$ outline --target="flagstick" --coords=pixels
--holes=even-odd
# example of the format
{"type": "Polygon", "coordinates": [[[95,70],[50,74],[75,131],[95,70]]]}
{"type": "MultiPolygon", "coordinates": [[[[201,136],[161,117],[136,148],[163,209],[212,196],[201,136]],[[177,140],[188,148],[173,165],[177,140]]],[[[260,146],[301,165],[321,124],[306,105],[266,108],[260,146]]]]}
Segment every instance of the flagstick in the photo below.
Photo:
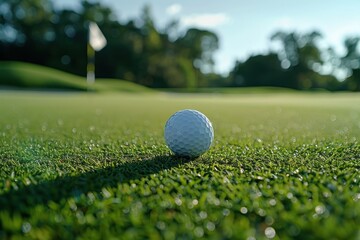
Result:
{"type": "Polygon", "coordinates": [[[91,85],[94,84],[95,80],[95,51],[88,42],[87,47],[87,61],[88,59],[87,66],[87,80],[88,90],[89,90],[91,85]]]}
{"type": "Polygon", "coordinates": [[[89,25],[88,39],[87,50],[87,86],[88,90],[91,90],[91,85],[94,84],[95,80],[95,51],[99,51],[106,46],[107,42],[106,38],[105,38],[97,24],[94,22],[90,22],[89,25]]]}

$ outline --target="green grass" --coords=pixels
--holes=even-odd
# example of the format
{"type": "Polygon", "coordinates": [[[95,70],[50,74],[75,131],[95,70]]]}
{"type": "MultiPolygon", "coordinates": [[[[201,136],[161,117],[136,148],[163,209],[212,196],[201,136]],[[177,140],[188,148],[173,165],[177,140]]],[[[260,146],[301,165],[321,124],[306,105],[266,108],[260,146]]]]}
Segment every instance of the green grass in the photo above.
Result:
{"type": "Polygon", "coordinates": [[[275,94],[236,95],[176,94],[112,94],[11,92],[1,91],[0,99],[0,238],[29,239],[157,239],[161,238],[252,239],[353,239],[360,239],[360,96],[356,94],[275,94]],[[210,151],[197,159],[190,160],[174,157],[165,145],[163,137],[163,128],[167,119],[173,112],[186,108],[194,108],[206,114],[213,123],[215,131],[215,141],[210,151]]]}
{"type": "Polygon", "coordinates": [[[31,64],[30,63],[3,61],[5,62],[0,62],[0,87],[14,87],[18,88],[42,90],[83,91],[108,92],[154,92],[154,90],[150,89],[134,83],[117,79],[96,79],[96,82],[89,87],[86,82],[85,78],[43,66],[31,64]]]}
{"type": "Polygon", "coordinates": [[[287,88],[277,87],[216,87],[212,88],[195,88],[189,89],[185,88],[163,89],[158,89],[160,90],[168,92],[181,93],[204,93],[235,94],[261,94],[272,93],[270,94],[279,93],[295,93],[298,91],[296,90],[287,88]]]}

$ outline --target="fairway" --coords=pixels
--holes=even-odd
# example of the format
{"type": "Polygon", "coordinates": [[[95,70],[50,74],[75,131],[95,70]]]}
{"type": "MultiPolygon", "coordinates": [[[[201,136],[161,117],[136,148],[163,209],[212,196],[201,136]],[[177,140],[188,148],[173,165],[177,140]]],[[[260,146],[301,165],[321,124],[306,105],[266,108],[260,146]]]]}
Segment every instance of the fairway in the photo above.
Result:
{"type": "Polygon", "coordinates": [[[348,93],[305,93],[223,94],[147,93],[139,94],[89,93],[61,92],[57,93],[12,91],[0,91],[0,238],[47,239],[162,239],[189,239],[193,238],[224,239],[360,239],[360,95],[348,93]],[[181,109],[195,109],[201,111],[212,121],[215,133],[214,143],[210,150],[198,159],[175,158],[166,146],[163,136],[165,123],[170,115],[181,109]]]}

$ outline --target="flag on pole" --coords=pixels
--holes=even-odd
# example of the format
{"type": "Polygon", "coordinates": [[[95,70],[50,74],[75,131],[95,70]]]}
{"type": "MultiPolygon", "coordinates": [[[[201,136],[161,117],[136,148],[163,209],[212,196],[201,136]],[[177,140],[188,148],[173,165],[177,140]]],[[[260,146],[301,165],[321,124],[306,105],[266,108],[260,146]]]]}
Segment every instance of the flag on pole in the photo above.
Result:
{"type": "Polygon", "coordinates": [[[87,82],[90,84],[94,82],[95,80],[95,51],[99,51],[105,47],[107,43],[107,41],[97,24],[94,22],[90,22],[89,27],[89,39],[87,51],[88,60],[87,69],[87,82]]]}
{"type": "Polygon", "coordinates": [[[94,22],[90,22],[89,29],[89,42],[91,46],[95,51],[99,51],[106,46],[107,42],[107,41],[97,24],[94,22]]]}

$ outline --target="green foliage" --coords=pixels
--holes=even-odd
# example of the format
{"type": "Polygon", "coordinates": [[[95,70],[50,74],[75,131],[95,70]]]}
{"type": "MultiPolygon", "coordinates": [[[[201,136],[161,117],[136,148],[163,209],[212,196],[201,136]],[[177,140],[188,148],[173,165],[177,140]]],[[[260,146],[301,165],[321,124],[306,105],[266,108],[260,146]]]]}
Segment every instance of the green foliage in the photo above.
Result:
{"type": "Polygon", "coordinates": [[[186,31],[184,36],[176,40],[176,42],[180,48],[178,53],[183,56],[194,60],[194,65],[198,68],[203,70],[206,72],[211,72],[214,64],[213,55],[214,51],[218,49],[219,45],[218,39],[217,35],[209,31],[192,28],[186,31]]]}
{"type": "Polygon", "coordinates": [[[82,76],[86,76],[86,49],[88,34],[87,26],[90,21],[97,22],[108,41],[108,45],[100,52],[96,54],[96,73],[99,78],[116,78],[123,79],[151,87],[186,87],[191,88],[198,85],[200,81],[207,81],[202,76],[200,69],[210,69],[214,65],[213,54],[218,47],[218,38],[214,33],[196,29],[191,29],[184,37],[178,32],[175,36],[172,26],[161,32],[155,25],[151,12],[150,6],[145,6],[141,16],[136,21],[130,21],[124,24],[119,22],[112,9],[95,1],[81,1],[81,8],[77,11],[69,9],[56,10],[49,0],[30,0],[28,1],[9,1],[0,3],[0,9],[6,9],[10,11],[0,11],[0,50],[1,54],[0,60],[13,60],[30,62],[52,67],[82,76]],[[8,36],[12,30],[16,36],[12,38],[8,36]],[[188,44],[181,43],[188,40],[188,44]],[[190,33],[192,39],[188,39],[190,33]]]}
{"type": "Polygon", "coordinates": [[[313,70],[313,65],[322,65],[321,53],[316,43],[316,40],[321,37],[320,33],[314,31],[306,34],[289,33],[281,32],[277,32],[272,36],[272,40],[279,40],[282,45],[282,50],[279,54],[284,68],[289,70],[287,76],[290,86],[297,89],[308,89],[316,85],[315,79],[314,75],[318,75],[318,73],[313,70]]]}
{"type": "Polygon", "coordinates": [[[360,48],[359,50],[360,37],[350,37],[345,40],[344,44],[346,49],[346,54],[345,56],[341,58],[341,63],[349,72],[349,76],[345,81],[344,86],[345,84],[346,88],[352,91],[360,91],[360,48]]]}
{"type": "Polygon", "coordinates": [[[237,62],[230,74],[231,86],[271,86],[284,87],[302,90],[306,90],[322,88],[333,91],[340,90],[341,85],[334,75],[320,73],[325,64],[329,65],[329,61],[325,63],[322,56],[322,52],[317,45],[317,39],[321,37],[320,33],[316,32],[312,32],[304,34],[300,34],[292,32],[277,32],[272,36],[272,40],[280,41],[281,45],[281,50],[277,53],[270,53],[266,55],[257,55],[249,57],[245,62],[237,62]]]}
{"type": "Polygon", "coordinates": [[[212,95],[169,95],[59,94],[19,92],[1,92],[0,97],[0,199],[0,239],[67,239],[72,238],[95,239],[128,238],[139,239],[174,239],[178,238],[243,239],[251,238],[262,239],[358,239],[360,219],[359,191],[360,149],[360,115],[358,94],[304,94],[228,95],[219,97],[212,95]],[[175,158],[165,145],[163,138],[163,127],[168,117],[175,111],[184,108],[194,108],[203,112],[212,120],[215,131],[215,142],[209,152],[197,159],[190,160],[175,158]]]}
{"type": "Polygon", "coordinates": [[[232,80],[232,86],[273,86],[288,87],[292,87],[288,82],[284,81],[284,75],[285,70],[281,68],[281,65],[277,55],[278,54],[272,53],[273,54],[252,56],[242,63],[238,61],[230,75],[232,80]]]}

